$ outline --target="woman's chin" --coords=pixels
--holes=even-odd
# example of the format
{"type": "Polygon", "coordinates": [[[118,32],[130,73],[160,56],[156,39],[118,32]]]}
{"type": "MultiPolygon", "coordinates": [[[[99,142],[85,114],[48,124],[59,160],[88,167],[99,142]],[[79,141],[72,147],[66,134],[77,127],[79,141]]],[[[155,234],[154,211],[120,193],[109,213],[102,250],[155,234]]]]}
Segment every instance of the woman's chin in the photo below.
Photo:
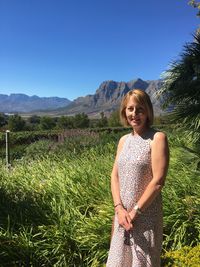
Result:
{"type": "Polygon", "coordinates": [[[140,127],[141,126],[141,122],[139,121],[130,121],[129,124],[133,127],[140,127]]]}
{"type": "Polygon", "coordinates": [[[145,128],[146,128],[146,124],[144,124],[141,122],[133,122],[133,121],[128,124],[133,128],[137,130],[141,130],[145,128]]]}

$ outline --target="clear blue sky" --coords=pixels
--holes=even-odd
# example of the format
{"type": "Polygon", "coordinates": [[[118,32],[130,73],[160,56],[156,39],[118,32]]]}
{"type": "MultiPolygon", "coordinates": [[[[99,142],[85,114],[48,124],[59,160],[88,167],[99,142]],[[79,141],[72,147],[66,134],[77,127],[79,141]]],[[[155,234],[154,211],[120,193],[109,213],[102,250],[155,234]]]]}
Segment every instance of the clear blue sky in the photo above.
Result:
{"type": "Polygon", "coordinates": [[[94,94],[100,83],[106,80],[127,81],[140,77],[145,80],[158,79],[163,71],[167,69],[170,62],[176,58],[182,50],[183,45],[193,39],[192,35],[199,24],[199,20],[196,16],[197,11],[188,5],[186,0],[148,0],[144,1],[136,0],[0,0],[0,94],[23,93],[30,95],[67,97],[70,101],[79,96],[84,96],[88,94],[94,94]]]}

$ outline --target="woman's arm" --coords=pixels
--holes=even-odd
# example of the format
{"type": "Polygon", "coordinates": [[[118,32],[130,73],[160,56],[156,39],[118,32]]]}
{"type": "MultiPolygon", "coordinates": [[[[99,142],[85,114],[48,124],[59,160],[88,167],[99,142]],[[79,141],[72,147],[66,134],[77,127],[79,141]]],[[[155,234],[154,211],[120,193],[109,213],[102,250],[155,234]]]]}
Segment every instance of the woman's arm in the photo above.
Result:
{"type": "MultiPolygon", "coordinates": [[[[137,204],[139,208],[139,210],[144,211],[152,202],[162,189],[164,185],[169,163],[169,152],[167,138],[165,134],[161,132],[157,132],[156,134],[155,132],[154,138],[151,144],[151,157],[152,171],[153,177],[151,181],[146,188],[140,199],[138,200],[137,204]]],[[[132,209],[129,214],[132,220],[136,219],[137,214],[136,210],[132,209]]]]}
{"type": "Polygon", "coordinates": [[[118,145],[117,152],[111,175],[111,190],[114,204],[115,210],[116,214],[117,212],[118,220],[119,224],[125,228],[127,230],[131,229],[132,227],[131,219],[128,212],[124,209],[120,196],[120,188],[119,183],[118,170],[117,161],[120,153],[123,147],[126,136],[125,134],[120,140],[118,145]]]}

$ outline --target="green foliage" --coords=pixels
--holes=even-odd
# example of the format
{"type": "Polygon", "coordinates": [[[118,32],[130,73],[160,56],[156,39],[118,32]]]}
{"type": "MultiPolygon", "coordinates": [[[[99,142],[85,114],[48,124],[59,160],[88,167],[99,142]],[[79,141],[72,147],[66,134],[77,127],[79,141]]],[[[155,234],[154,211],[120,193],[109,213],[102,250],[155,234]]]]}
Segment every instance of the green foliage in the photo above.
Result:
{"type": "Polygon", "coordinates": [[[109,185],[110,183],[109,178],[113,158],[111,156],[114,152],[113,145],[107,145],[100,154],[92,148],[88,151],[86,151],[78,157],[73,157],[66,151],[67,157],[60,155],[27,164],[22,162],[9,173],[4,170],[1,174],[1,179],[0,204],[1,215],[0,224],[2,228],[0,232],[0,256],[1,262],[13,262],[27,266],[27,261],[34,261],[35,266],[66,266],[87,266],[93,257],[99,258],[100,254],[102,259],[105,259],[108,248],[110,225],[106,223],[111,219],[105,217],[108,204],[112,205],[109,185]],[[107,237],[103,237],[99,254],[96,250],[92,241],[97,242],[105,232],[107,237]],[[93,235],[96,231],[94,227],[98,221],[98,225],[95,239],[93,235]],[[86,238],[83,245],[82,234],[84,230],[86,238]],[[93,233],[90,231],[93,224],[93,233]],[[90,253],[88,253],[88,247],[90,247],[90,253]],[[102,225],[100,221],[105,223],[102,225]],[[103,252],[101,248],[105,248],[103,252]]]}
{"type": "Polygon", "coordinates": [[[79,113],[81,114],[76,114],[74,117],[74,121],[73,119],[74,123],[73,121],[74,128],[85,128],[89,127],[89,123],[90,121],[87,114],[83,113],[79,113]]]}
{"type": "Polygon", "coordinates": [[[120,119],[119,110],[116,110],[112,112],[108,120],[108,125],[112,127],[121,126],[120,119]]]}
{"type": "Polygon", "coordinates": [[[171,147],[170,166],[165,188],[163,192],[164,206],[164,227],[165,239],[163,244],[165,249],[179,249],[183,246],[193,246],[198,244],[200,239],[200,186],[199,182],[200,172],[199,166],[200,160],[200,155],[183,147],[173,145],[173,147],[171,147]]]}
{"type": "Polygon", "coordinates": [[[55,128],[56,124],[55,119],[47,116],[44,116],[40,118],[40,122],[39,126],[41,130],[50,130],[54,128],[55,128]]]}
{"type": "MultiPolygon", "coordinates": [[[[35,141],[42,139],[52,139],[57,140],[60,132],[61,131],[55,130],[51,131],[35,131],[31,132],[27,131],[19,132],[11,132],[10,135],[10,143],[12,146],[17,144],[21,144],[21,145],[25,144],[29,144],[35,141]]],[[[0,145],[3,146],[5,145],[5,133],[0,133],[0,145]]]]}
{"type": "Polygon", "coordinates": [[[3,113],[0,113],[0,127],[1,127],[7,124],[8,120],[8,116],[3,113]]]}
{"type": "Polygon", "coordinates": [[[71,116],[62,116],[58,118],[57,127],[57,128],[62,129],[72,129],[73,127],[73,123],[74,125],[73,121],[73,117],[71,116]]]}
{"type": "MultiPolygon", "coordinates": [[[[11,172],[7,171],[1,162],[0,187],[0,266],[67,266],[71,267],[82,266],[103,266],[106,260],[109,247],[112,219],[114,213],[112,203],[112,199],[110,191],[110,175],[116,151],[117,140],[125,132],[107,132],[95,133],[82,130],[70,130],[63,133],[59,138],[59,143],[40,141],[30,146],[26,156],[23,160],[15,162],[11,172]],[[36,158],[35,154],[40,154],[36,158]]],[[[176,250],[185,246],[195,246],[199,244],[200,236],[200,213],[199,158],[199,154],[186,148],[187,143],[172,134],[169,138],[171,153],[170,169],[163,192],[164,216],[164,232],[165,236],[163,245],[165,250],[176,250]]],[[[163,254],[166,264],[173,261],[168,254],[163,254]]]]}
{"type": "Polygon", "coordinates": [[[108,124],[108,120],[103,111],[102,113],[101,111],[100,116],[100,120],[99,118],[96,124],[96,127],[106,127],[108,124]]]}
{"type": "Polygon", "coordinates": [[[32,124],[39,124],[40,122],[40,118],[41,120],[40,116],[36,115],[34,115],[28,118],[28,122],[32,124]]]}
{"type": "Polygon", "coordinates": [[[195,40],[194,41],[184,46],[184,50],[181,55],[179,60],[172,63],[170,69],[166,71],[164,78],[164,83],[162,88],[160,91],[161,95],[164,96],[165,107],[169,108],[173,107],[173,111],[171,113],[171,120],[176,123],[179,123],[179,127],[181,126],[185,133],[185,137],[190,138],[191,141],[197,143],[200,139],[200,89],[199,91],[200,83],[200,33],[198,33],[194,36],[195,40]]]}
{"type": "Polygon", "coordinates": [[[162,116],[158,116],[154,118],[154,125],[158,126],[156,125],[158,125],[162,127],[165,127],[166,125],[170,127],[172,126],[171,122],[168,116],[166,115],[160,115],[162,116]]]}
{"type": "MultiPolygon", "coordinates": [[[[95,128],[84,130],[85,131],[78,129],[73,129],[61,131],[62,130],[52,130],[50,131],[46,130],[34,131],[12,132],[10,134],[10,143],[12,148],[17,145],[27,145],[42,139],[47,139],[56,141],[63,142],[64,138],[66,140],[69,136],[72,140],[70,139],[73,143],[73,136],[81,136],[90,134],[91,130],[92,132],[101,133],[105,133],[105,138],[101,139],[103,143],[106,137],[107,138],[107,142],[109,142],[111,135],[116,141],[119,135],[124,133],[128,131],[128,129],[127,128],[117,127],[107,127],[105,128],[95,128]]],[[[5,147],[5,133],[0,133],[0,146],[1,148],[5,147]]]]}
{"type": "Polygon", "coordinates": [[[38,158],[36,159],[47,157],[50,155],[58,155],[67,153],[71,153],[76,154],[81,153],[87,149],[91,147],[93,147],[99,144],[100,144],[101,140],[99,134],[94,132],[85,130],[78,129],[74,129],[72,130],[68,130],[64,131],[58,135],[58,142],[57,142],[50,140],[40,140],[33,143],[26,147],[24,155],[25,158],[30,160],[34,159],[38,158]]]}
{"type": "Polygon", "coordinates": [[[42,156],[47,156],[53,149],[56,145],[56,143],[52,141],[48,140],[39,140],[29,145],[25,148],[24,155],[27,158],[32,159],[30,160],[38,158],[42,156]]]}
{"type": "Polygon", "coordinates": [[[200,264],[200,245],[199,245],[195,247],[190,247],[186,246],[179,250],[166,252],[166,253],[163,257],[163,259],[165,263],[164,267],[198,267],[200,264]]]}
{"type": "Polygon", "coordinates": [[[22,117],[16,114],[15,115],[9,116],[8,122],[8,126],[9,130],[14,132],[16,131],[20,131],[24,130],[25,126],[25,122],[22,118],[22,117]]]}
{"type": "Polygon", "coordinates": [[[200,17],[200,2],[193,0],[191,0],[187,3],[193,7],[198,9],[198,11],[197,16],[200,17]]]}
{"type": "MultiPolygon", "coordinates": [[[[36,131],[32,132],[28,131],[24,132],[11,132],[10,135],[10,150],[11,160],[13,163],[13,160],[22,158],[25,155],[26,151],[31,143],[34,143],[39,140],[41,141],[48,140],[50,140],[46,142],[54,141],[54,142],[58,140],[58,137],[60,133],[60,131],[54,130],[50,131],[36,131]]],[[[5,147],[6,149],[5,142],[5,133],[0,133],[0,157],[1,159],[5,159],[5,153],[6,155],[5,147]]],[[[40,155],[45,152],[42,145],[40,150],[39,148],[39,144],[38,147],[37,152],[41,151],[40,155]]]]}

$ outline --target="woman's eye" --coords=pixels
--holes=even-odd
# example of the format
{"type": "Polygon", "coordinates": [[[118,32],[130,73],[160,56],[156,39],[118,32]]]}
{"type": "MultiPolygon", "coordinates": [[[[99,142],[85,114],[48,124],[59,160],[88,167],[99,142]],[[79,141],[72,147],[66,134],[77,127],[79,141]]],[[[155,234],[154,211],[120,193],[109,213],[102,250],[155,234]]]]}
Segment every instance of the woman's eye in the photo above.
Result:
{"type": "Polygon", "coordinates": [[[133,112],[134,108],[135,110],[136,115],[138,113],[144,113],[144,108],[142,107],[135,108],[133,107],[127,107],[127,109],[129,112],[133,112]]]}
{"type": "Polygon", "coordinates": [[[140,113],[144,112],[144,109],[143,108],[139,108],[138,111],[140,113]]]}

